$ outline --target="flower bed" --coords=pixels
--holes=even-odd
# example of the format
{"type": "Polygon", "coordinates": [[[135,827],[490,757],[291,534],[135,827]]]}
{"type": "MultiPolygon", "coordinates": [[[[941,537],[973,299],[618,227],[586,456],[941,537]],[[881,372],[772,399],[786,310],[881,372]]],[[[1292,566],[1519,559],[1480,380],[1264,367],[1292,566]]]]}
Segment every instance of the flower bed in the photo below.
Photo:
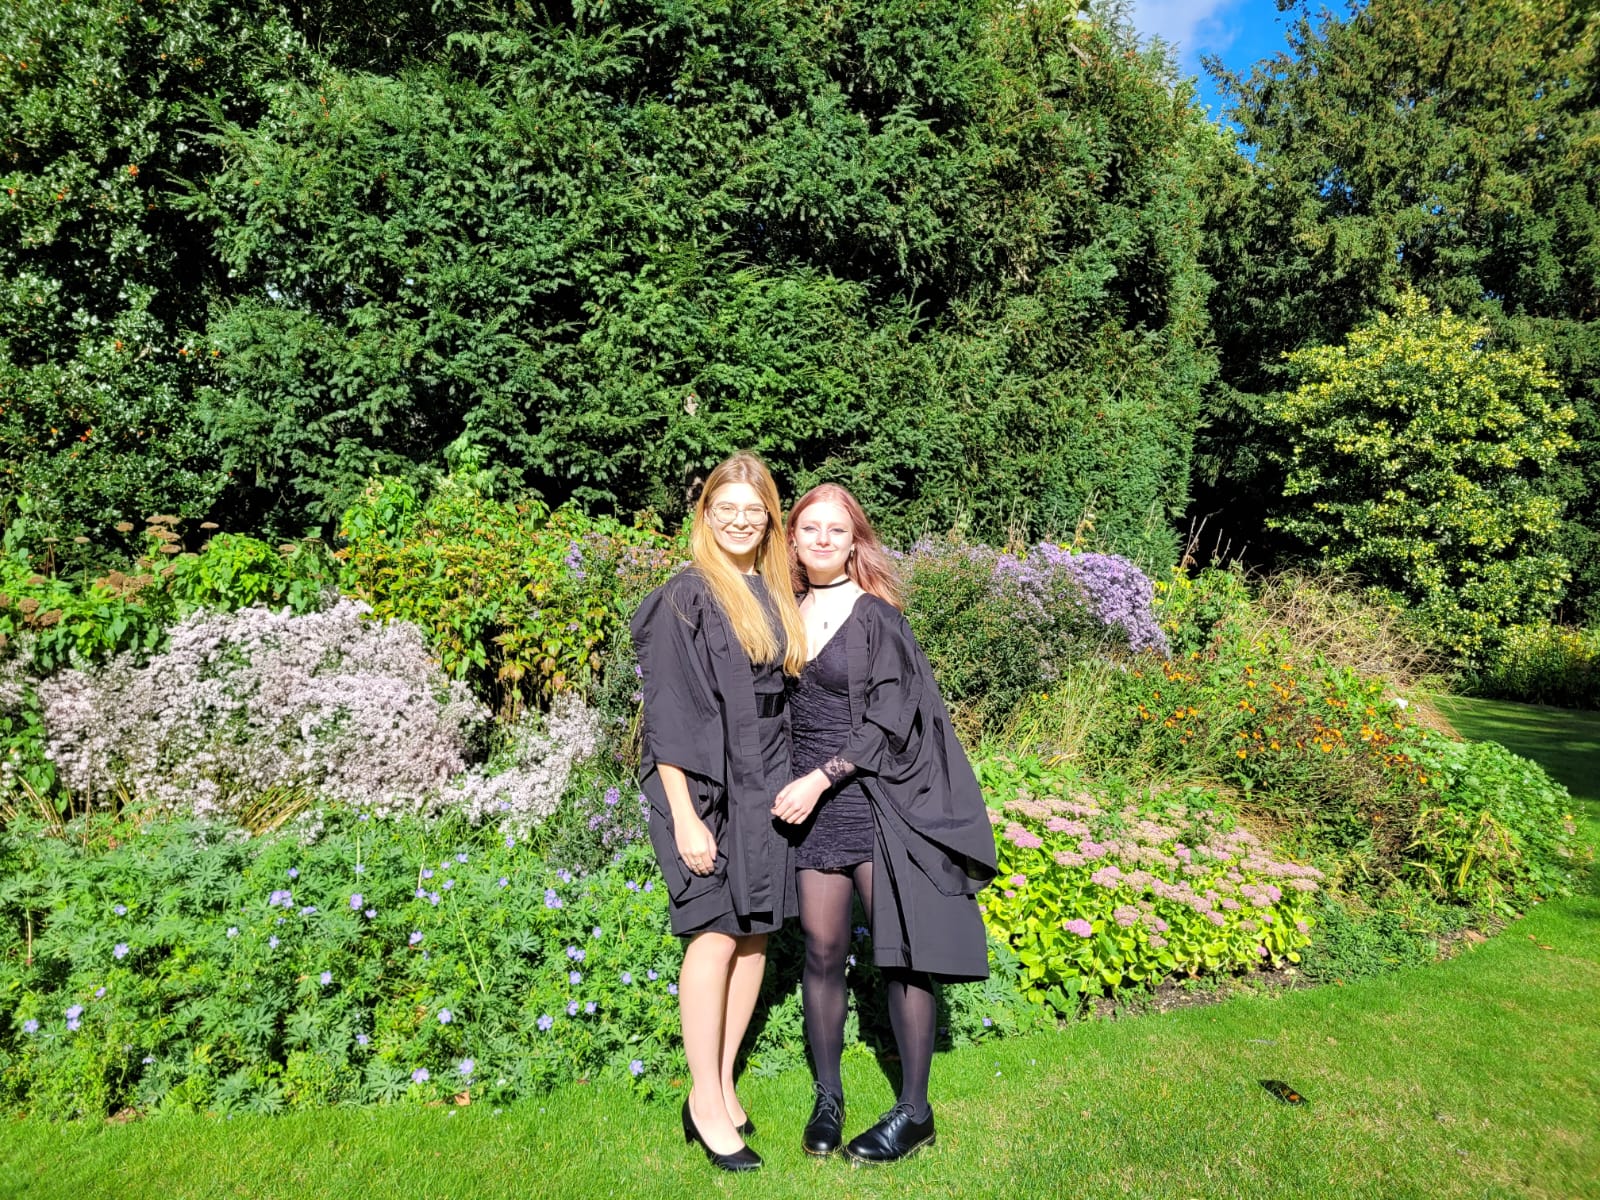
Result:
{"type": "Polygon", "coordinates": [[[1088,793],[1074,773],[1042,769],[1038,762],[998,760],[985,765],[985,785],[992,802],[1003,801],[991,813],[1000,850],[1000,879],[979,900],[989,930],[1013,946],[1035,998],[1065,1013],[1075,1013],[1082,999],[1128,984],[1156,983],[1171,974],[1223,973],[1300,960],[1298,951],[1310,943],[1310,899],[1322,875],[1312,867],[1275,860],[1249,831],[1239,827],[1210,793],[1198,788],[1105,796],[1088,793]]]}

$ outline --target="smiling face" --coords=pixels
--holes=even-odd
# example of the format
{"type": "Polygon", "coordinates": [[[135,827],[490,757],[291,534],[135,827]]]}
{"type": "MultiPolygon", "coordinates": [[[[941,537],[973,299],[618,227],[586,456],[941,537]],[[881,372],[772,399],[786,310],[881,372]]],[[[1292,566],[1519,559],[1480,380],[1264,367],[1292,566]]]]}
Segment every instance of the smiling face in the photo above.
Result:
{"type": "Polygon", "coordinates": [[[705,510],[717,545],[743,569],[750,570],[771,519],[756,488],[745,482],[731,482],[720,487],[711,496],[705,510]]]}
{"type": "Polygon", "coordinates": [[[807,506],[790,531],[798,560],[813,583],[832,583],[844,574],[854,542],[853,523],[842,505],[824,500],[807,506]]]}

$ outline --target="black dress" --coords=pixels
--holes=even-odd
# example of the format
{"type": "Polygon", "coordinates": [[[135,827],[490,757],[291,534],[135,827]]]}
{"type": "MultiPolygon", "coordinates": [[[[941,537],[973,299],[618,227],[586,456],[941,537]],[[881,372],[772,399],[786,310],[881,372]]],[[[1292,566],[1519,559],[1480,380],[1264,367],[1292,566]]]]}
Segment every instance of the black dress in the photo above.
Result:
{"type": "MultiPolygon", "coordinates": [[[[850,676],[844,630],[854,618],[852,612],[790,687],[789,707],[793,740],[794,776],[799,779],[839,754],[852,733],[849,692],[850,676]]],[[[872,860],[875,836],[871,803],[859,779],[851,776],[825,791],[809,819],[798,827],[794,864],[796,869],[843,870],[872,860]]]]}
{"type": "MultiPolygon", "coordinates": [[[[691,566],[670,579],[643,601],[630,624],[643,679],[644,712],[641,787],[650,804],[649,833],[667,888],[671,926],[680,937],[708,931],[738,934],[771,932],[798,913],[789,838],[770,813],[776,794],[792,777],[782,661],[751,664],[699,572],[691,566]],[[690,872],[678,855],[670,809],[658,770],[661,763],[683,770],[696,813],[707,824],[718,846],[713,871],[704,877],[690,872]]],[[[775,602],[760,576],[746,576],[762,602],[781,646],[785,641],[775,602]]]]}

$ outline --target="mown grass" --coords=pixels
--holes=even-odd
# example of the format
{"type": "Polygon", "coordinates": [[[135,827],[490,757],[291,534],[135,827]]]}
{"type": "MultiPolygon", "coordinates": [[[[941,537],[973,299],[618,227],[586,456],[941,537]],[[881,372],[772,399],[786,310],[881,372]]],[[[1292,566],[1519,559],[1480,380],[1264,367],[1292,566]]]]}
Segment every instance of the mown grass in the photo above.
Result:
{"type": "MultiPolygon", "coordinates": [[[[945,1054],[934,1065],[940,1145],[898,1167],[869,1170],[805,1157],[797,1140],[810,1100],[804,1073],[747,1081],[742,1092],[761,1128],[754,1142],[769,1166],[753,1178],[720,1176],[681,1141],[674,1104],[646,1104],[623,1090],[574,1087],[497,1114],[483,1108],[330,1110],[267,1118],[156,1117],[121,1125],[10,1123],[0,1135],[0,1196],[138,1199],[177,1197],[471,1198],[628,1196],[869,1197],[885,1196],[1396,1197],[1600,1197],[1600,896],[1592,876],[1583,895],[1542,906],[1500,936],[1449,961],[1347,986],[1248,997],[1213,1006],[1069,1029],[945,1054]],[[1262,1078],[1283,1078],[1309,1097],[1305,1108],[1280,1106],[1257,1085],[1262,1078]]],[[[1600,720],[1548,710],[1451,701],[1451,716],[1468,736],[1492,736],[1551,765],[1587,802],[1590,834],[1600,828],[1600,720]]],[[[862,1056],[846,1063],[850,1127],[859,1129],[892,1099],[878,1065],[862,1056]]]]}

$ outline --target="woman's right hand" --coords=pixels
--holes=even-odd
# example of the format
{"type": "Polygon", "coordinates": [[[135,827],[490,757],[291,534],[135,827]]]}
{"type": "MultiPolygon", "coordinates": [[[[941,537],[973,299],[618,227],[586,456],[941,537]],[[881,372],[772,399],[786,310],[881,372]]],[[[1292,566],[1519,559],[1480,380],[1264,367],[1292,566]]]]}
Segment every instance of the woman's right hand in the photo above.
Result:
{"type": "Polygon", "coordinates": [[[676,848],[682,860],[691,873],[702,876],[712,874],[717,851],[716,841],[707,825],[697,816],[690,816],[685,819],[675,821],[674,826],[676,848]]]}

